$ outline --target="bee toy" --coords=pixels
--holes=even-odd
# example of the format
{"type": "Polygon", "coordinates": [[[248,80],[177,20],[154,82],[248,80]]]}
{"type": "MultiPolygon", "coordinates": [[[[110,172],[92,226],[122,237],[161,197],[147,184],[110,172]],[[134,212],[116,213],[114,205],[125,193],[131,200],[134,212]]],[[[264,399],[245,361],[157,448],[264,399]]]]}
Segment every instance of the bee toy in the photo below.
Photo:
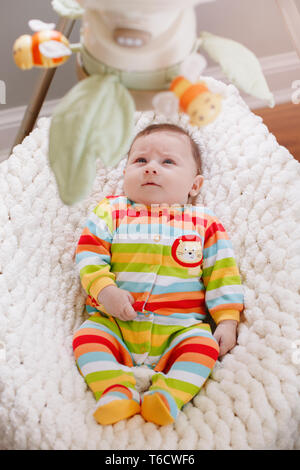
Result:
{"type": "Polygon", "coordinates": [[[15,42],[13,48],[13,55],[16,65],[23,70],[34,67],[51,68],[56,67],[66,62],[72,53],[72,50],[68,40],[62,33],[54,30],[55,25],[53,23],[49,24],[44,23],[38,20],[30,20],[28,24],[31,29],[36,32],[32,35],[21,35],[15,42]]]}
{"type": "Polygon", "coordinates": [[[153,100],[153,106],[156,111],[170,117],[179,111],[186,113],[189,117],[192,125],[200,127],[204,126],[214,121],[218,116],[222,109],[222,97],[220,94],[212,93],[208,88],[204,81],[198,81],[197,78],[206,66],[206,61],[204,57],[198,54],[192,54],[184,60],[181,66],[181,71],[183,75],[177,76],[171,83],[169,89],[170,91],[158,93],[153,100]]]}

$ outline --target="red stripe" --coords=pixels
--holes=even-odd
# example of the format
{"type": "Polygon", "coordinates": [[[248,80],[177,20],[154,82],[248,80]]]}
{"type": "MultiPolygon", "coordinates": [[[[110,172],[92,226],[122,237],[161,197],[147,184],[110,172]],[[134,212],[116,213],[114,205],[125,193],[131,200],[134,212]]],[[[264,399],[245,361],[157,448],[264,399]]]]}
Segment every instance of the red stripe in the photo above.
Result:
{"type": "Polygon", "coordinates": [[[154,311],[161,308],[178,308],[180,309],[197,307],[198,308],[203,306],[204,304],[204,299],[191,299],[189,300],[186,299],[182,300],[175,301],[153,302],[147,302],[146,306],[148,310],[153,311],[154,311]]]}
{"type": "Polygon", "coordinates": [[[85,344],[93,343],[102,344],[108,347],[111,351],[117,361],[121,363],[122,358],[120,353],[114,345],[108,340],[107,339],[100,336],[92,335],[83,335],[78,337],[73,340],[73,350],[74,350],[79,346],[85,344]]]}
{"type": "Polygon", "coordinates": [[[124,194],[119,194],[121,195],[112,195],[106,196],[106,199],[115,199],[120,197],[124,197],[124,194]]]}
{"type": "Polygon", "coordinates": [[[187,352],[191,352],[196,353],[203,354],[215,360],[217,360],[218,356],[218,350],[212,347],[206,345],[198,344],[188,344],[180,346],[180,345],[176,348],[175,349],[168,359],[167,368],[163,373],[167,373],[170,369],[175,361],[183,354],[187,352]]]}
{"type": "Polygon", "coordinates": [[[128,391],[129,390],[128,387],[125,386],[120,384],[115,384],[107,388],[103,391],[102,396],[106,393],[108,393],[111,389],[118,388],[123,388],[128,391]]]}
{"type": "Polygon", "coordinates": [[[225,232],[225,230],[222,224],[221,223],[213,222],[207,230],[206,229],[205,236],[205,242],[218,231],[221,232],[225,232]]]}
{"type": "Polygon", "coordinates": [[[78,243],[80,245],[95,245],[99,246],[99,242],[92,236],[90,235],[81,235],[81,236],[78,243]]]}

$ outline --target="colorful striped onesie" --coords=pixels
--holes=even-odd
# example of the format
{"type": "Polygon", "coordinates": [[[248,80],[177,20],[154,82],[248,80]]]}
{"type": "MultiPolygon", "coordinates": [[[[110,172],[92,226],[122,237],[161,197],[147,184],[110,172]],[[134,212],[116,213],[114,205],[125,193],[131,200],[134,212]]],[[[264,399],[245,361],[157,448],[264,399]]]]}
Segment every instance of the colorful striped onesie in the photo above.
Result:
{"type": "Polygon", "coordinates": [[[159,424],[168,424],[176,419],[179,409],[196,395],[210,374],[218,357],[219,347],[211,332],[209,324],[203,322],[209,312],[217,325],[221,320],[232,319],[239,321],[239,315],[243,308],[243,290],[231,243],[223,226],[208,208],[201,206],[160,205],[144,206],[122,196],[108,196],[100,202],[90,216],[79,240],[76,252],[76,259],[82,284],[87,294],[86,309],[90,316],[74,334],[73,346],[77,365],[98,402],[94,416],[100,424],[112,423],[141,411],[144,418],[159,424]],[[104,306],[98,303],[97,298],[102,289],[110,284],[130,292],[134,299],[133,309],[138,313],[134,320],[123,321],[106,313],[104,306]],[[152,376],[152,384],[141,400],[139,394],[135,389],[135,380],[131,367],[142,364],[147,365],[157,373],[152,376]]]}

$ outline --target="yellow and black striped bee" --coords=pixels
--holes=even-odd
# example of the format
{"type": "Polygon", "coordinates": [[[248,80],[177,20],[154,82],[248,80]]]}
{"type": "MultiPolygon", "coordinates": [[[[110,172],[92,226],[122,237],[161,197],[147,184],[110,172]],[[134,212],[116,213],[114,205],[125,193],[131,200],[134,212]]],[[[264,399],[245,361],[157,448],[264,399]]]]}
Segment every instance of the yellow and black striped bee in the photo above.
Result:
{"type": "Polygon", "coordinates": [[[49,68],[56,67],[66,62],[72,53],[69,42],[63,34],[54,30],[54,24],[47,24],[37,20],[30,20],[29,23],[30,28],[36,33],[32,35],[21,35],[15,42],[13,48],[13,54],[16,65],[22,69],[30,69],[35,66],[36,67],[49,68]]]}

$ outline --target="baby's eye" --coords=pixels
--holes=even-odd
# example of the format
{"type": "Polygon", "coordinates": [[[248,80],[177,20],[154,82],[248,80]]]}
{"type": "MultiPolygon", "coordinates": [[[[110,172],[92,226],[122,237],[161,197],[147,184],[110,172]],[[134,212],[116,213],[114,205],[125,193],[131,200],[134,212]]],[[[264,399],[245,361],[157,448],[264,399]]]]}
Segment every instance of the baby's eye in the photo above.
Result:
{"type": "Polygon", "coordinates": [[[142,163],[146,162],[146,159],[144,157],[139,157],[134,161],[139,163],[142,162],[142,163]]]}
{"type": "Polygon", "coordinates": [[[175,162],[171,159],[169,158],[168,158],[164,160],[163,163],[172,164],[175,162]]]}

